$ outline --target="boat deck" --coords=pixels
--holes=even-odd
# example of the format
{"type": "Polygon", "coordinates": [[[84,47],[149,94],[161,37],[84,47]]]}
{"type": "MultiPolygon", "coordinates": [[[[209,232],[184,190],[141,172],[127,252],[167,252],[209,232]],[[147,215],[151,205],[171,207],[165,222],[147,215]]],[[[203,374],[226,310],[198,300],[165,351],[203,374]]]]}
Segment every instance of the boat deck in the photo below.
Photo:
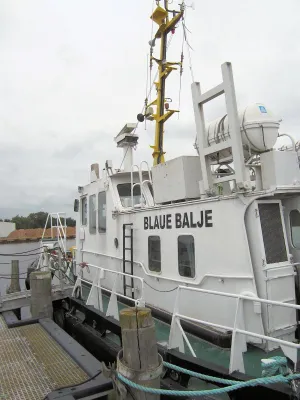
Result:
{"type": "Polygon", "coordinates": [[[47,332],[40,323],[12,328],[8,328],[2,315],[0,315],[0,352],[1,356],[0,373],[0,399],[31,400],[42,399],[51,391],[62,386],[78,384],[84,381],[89,377],[70,356],[47,332]]]}
{"type": "MultiPolygon", "coordinates": [[[[221,367],[228,369],[230,361],[230,348],[222,348],[217,346],[191,334],[187,333],[187,336],[195,352],[197,357],[204,361],[210,362],[214,361],[214,363],[221,367]]],[[[272,351],[266,352],[263,350],[253,346],[249,345],[248,350],[244,355],[245,373],[254,378],[261,377],[262,372],[261,365],[261,359],[277,356],[285,356],[280,348],[272,351]]],[[[170,325],[154,317],[157,341],[161,345],[166,347],[169,339],[170,329],[170,325]]],[[[109,300],[107,296],[103,294],[102,296],[104,312],[106,312],[109,300]]],[[[119,312],[124,308],[129,307],[118,300],[118,306],[119,312]]],[[[119,344],[119,339],[114,335],[107,335],[111,340],[119,344]]],[[[185,342],[185,354],[190,355],[191,354],[189,349],[185,342]]],[[[88,290],[86,287],[83,293],[85,299],[87,296],[88,290]]]]}

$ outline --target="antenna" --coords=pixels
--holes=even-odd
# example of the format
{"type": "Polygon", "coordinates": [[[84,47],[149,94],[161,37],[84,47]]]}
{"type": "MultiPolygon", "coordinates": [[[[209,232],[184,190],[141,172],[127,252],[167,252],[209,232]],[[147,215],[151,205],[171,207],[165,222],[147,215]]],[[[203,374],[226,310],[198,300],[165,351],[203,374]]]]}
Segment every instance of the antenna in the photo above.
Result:
{"type": "Polygon", "coordinates": [[[157,1],[157,6],[150,18],[159,26],[157,31],[149,43],[151,48],[150,65],[154,60],[158,66],[158,80],[154,83],[156,87],[157,95],[156,99],[146,106],[145,114],[138,114],[137,118],[139,122],[143,122],[145,118],[152,120],[155,120],[156,125],[155,130],[155,140],[154,145],[150,147],[153,148],[153,164],[156,165],[164,162],[163,140],[164,130],[164,123],[176,112],[180,111],[169,109],[169,105],[166,104],[165,89],[165,83],[167,78],[172,71],[178,69],[174,66],[180,66],[182,62],[167,62],[167,37],[169,33],[174,34],[176,25],[184,15],[184,3],[181,4],[180,11],[167,9],[169,4],[168,0],[164,0],[164,8],[159,5],[157,1]],[[158,58],[153,57],[153,47],[160,38],[160,57],[158,58]],[[156,110],[153,110],[152,106],[156,106],[156,110]],[[173,17],[169,20],[169,14],[173,17]]]}
{"type": "Polygon", "coordinates": [[[128,172],[129,170],[130,172],[133,164],[133,158],[132,149],[137,146],[138,140],[138,136],[135,132],[137,127],[137,123],[127,123],[121,130],[117,136],[115,138],[115,142],[117,143],[117,147],[123,148],[124,156],[122,163],[122,165],[124,161],[124,170],[128,172]]]}

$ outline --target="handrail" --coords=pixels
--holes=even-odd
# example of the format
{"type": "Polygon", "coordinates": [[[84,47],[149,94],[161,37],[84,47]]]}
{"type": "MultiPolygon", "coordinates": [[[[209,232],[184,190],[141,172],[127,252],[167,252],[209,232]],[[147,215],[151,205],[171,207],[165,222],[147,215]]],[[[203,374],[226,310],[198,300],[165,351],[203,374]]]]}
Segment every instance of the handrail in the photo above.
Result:
{"type": "Polygon", "coordinates": [[[102,297],[102,289],[108,292],[111,294],[108,305],[106,315],[112,315],[115,319],[119,320],[119,313],[117,305],[117,297],[120,297],[130,301],[134,302],[135,306],[145,306],[144,289],[144,279],[140,277],[119,271],[117,271],[97,266],[97,265],[86,263],[83,265],[96,269],[96,273],[94,277],[93,281],[88,280],[83,277],[83,269],[81,270],[81,274],[77,274],[77,279],[73,291],[72,296],[74,296],[78,286],[81,291],[81,281],[92,285],[87,301],[87,305],[92,305],[99,308],[103,312],[102,297]],[[141,285],[141,296],[136,299],[128,296],[117,291],[117,278],[121,276],[127,276],[133,279],[140,281],[141,285]],[[116,275],[115,281],[114,281],[112,289],[105,287],[100,284],[101,279],[103,279],[102,274],[102,270],[116,275]],[[93,291],[96,289],[97,291],[97,299],[96,303],[92,298],[93,296],[93,291]]]}
{"type": "Polygon", "coordinates": [[[168,348],[174,348],[179,347],[180,351],[184,352],[184,342],[186,343],[193,356],[197,357],[191,345],[187,336],[184,332],[182,327],[180,321],[183,320],[225,330],[231,331],[233,335],[230,358],[230,362],[229,373],[238,370],[244,372],[243,352],[247,351],[246,342],[247,336],[254,337],[267,342],[272,342],[281,345],[283,351],[285,351],[285,347],[300,350],[300,344],[293,343],[285,340],[244,329],[244,318],[242,304],[243,301],[250,301],[254,303],[268,304],[273,305],[300,310],[300,305],[284,303],[278,301],[263,299],[256,296],[249,296],[241,294],[237,294],[185,286],[178,286],[172,320],[169,339],[168,348]],[[236,299],[235,321],[232,326],[211,322],[198,318],[191,317],[180,313],[179,307],[180,291],[187,291],[208,294],[236,299]],[[240,335],[239,340],[235,339],[238,333],[240,335]]]}
{"type": "Polygon", "coordinates": [[[263,303],[276,305],[285,307],[299,309],[300,311],[300,305],[284,303],[277,301],[264,299],[257,297],[252,297],[240,294],[229,293],[227,292],[216,291],[205,289],[183,286],[179,285],[177,290],[183,290],[196,291],[204,293],[212,294],[239,299],[248,300],[263,303]]]}
{"type": "Polygon", "coordinates": [[[143,195],[148,206],[153,207],[155,204],[153,197],[151,193],[151,201],[149,201],[148,197],[145,192],[144,186],[147,182],[148,186],[151,185],[153,192],[153,183],[152,179],[151,172],[148,162],[144,160],[145,161],[141,161],[140,166],[140,173],[141,191],[143,195]],[[148,174],[148,179],[144,179],[143,181],[143,163],[144,165],[145,163],[148,174]]]}
{"type": "Polygon", "coordinates": [[[131,166],[131,205],[132,209],[134,207],[133,200],[133,190],[135,186],[140,185],[141,196],[142,198],[142,193],[141,180],[139,166],[135,164],[131,166]],[[140,182],[136,183],[133,183],[133,175],[134,169],[136,166],[140,182]]]}
{"type": "MultiPolygon", "coordinates": [[[[142,295],[140,298],[136,299],[132,299],[132,297],[125,296],[121,296],[123,295],[118,293],[121,297],[124,297],[136,302],[139,301],[143,301],[144,297],[144,279],[138,276],[133,275],[119,271],[108,269],[103,267],[95,266],[97,265],[87,263],[87,266],[95,268],[101,270],[106,271],[113,274],[118,275],[127,276],[134,279],[141,281],[142,295]]],[[[111,292],[111,290],[106,288],[103,288],[106,290],[110,292],[111,292]]]]}
{"type": "Polygon", "coordinates": [[[43,231],[41,241],[45,240],[44,239],[47,226],[50,217],[50,226],[51,238],[53,239],[54,237],[53,232],[53,228],[56,228],[56,238],[59,246],[65,254],[66,250],[66,237],[67,239],[66,230],[67,228],[66,223],[66,217],[65,212],[59,212],[55,213],[49,213],[47,217],[45,225],[43,231]],[[56,221],[56,226],[53,226],[53,217],[56,221]],[[61,218],[64,218],[65,222],[63,226],[61,218]],[[63,217],[60,216],[63,215],[63,217]]]}
{"type": "MultiPolygon", "coordinates": [[[[141,176],[142,174],[142,170],[143,172],[142,168],[143,164],[145,164],[147,168],[148,174],[148,180],[152,183],[150,184],[154,183],[152,181],[151,173],[149,165],[147,161],[141,161],[140,166],[141,176]]],[[[142,182],[142,175],[140,179],[142,182]]]]}
{"type": "Polygon", "coordinates": [[[147,200],[147,197],[144,191],[144,184],[147,183],[151,185],[153,188],[153,183],[151,175],[151,172],[148,164],[146,161],[142,161],[139,166],[135,164],[134,163],[131,167],[131,204],[132,208],[134,208],[133,199],[133,191],[134,187],[139,185],[140,186],[141,198],[141,204],[144,197],[146,203],[149,207],[154,205],[154,201],[153,200],[153,204],[149,204],[147,200]],[[148,179],[143,180],[143,172],[142,168],[143,164],[145,164],[147,168],[148,175],[148,179]],[[135,168],[136,168],[139,178],[139,182],[133,183],[133,173],[135,168]]]}

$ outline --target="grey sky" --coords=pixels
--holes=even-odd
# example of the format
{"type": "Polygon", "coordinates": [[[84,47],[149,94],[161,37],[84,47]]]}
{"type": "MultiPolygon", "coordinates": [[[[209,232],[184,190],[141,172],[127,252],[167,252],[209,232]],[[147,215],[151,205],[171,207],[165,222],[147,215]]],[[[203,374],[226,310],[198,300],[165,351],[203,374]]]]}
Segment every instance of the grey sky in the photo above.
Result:
{"type": "MultiPolygon", "coordinates": [[[[99,161],[101,168],[106,159],[112,159],[116,168],[121,163],[122,153],[115,148],[113,138],[126,122],[135,122],[136,114],[141,111],[145,96],[146,74],[146,58],[151,31],[152,0],[0,0],[0,182],[1,186],[0,217],[44,209],[51,211],[71,211],[76,188],[89,180],[89,164],[99,161]]],[[[283,120],[281,131],[290,133],[300,140],[300,92],[300,53],[299,0],[254,0],[242,2],[238,0],[194,0],[195,10],[189,8],[187,14],[187,26],[192,33],[189,37],[195,79],[201,82],[203,89],[208,89],[221,81],[220,66],[224,61],[232,61],[239,107],[252,102],[264,102],[283,120]]],[[[190,91],[191,79],[186,50],[181,99],[181,115],[169,121],[165,132],[165,149],[169,158],[185,153],[192,155],[195,132],[190,91]]],[[[138,130],[140,135],[138,160],[145,159],[151,162],[151,149],[147,147],[153,142],[153,127],[149,123],[146,132],[143,125],[138,130]]],[[[176,72],[168,80],[168,97],[172,97],[174,106],[178,105],[179,78],[176,72]]],[[[180,59],[182,32],[178,29],[170,46],[170,59],[176,61],[180,59]]],[[[207,111],[207,119],[216,117],[223,112],[221,103],[216,101],[207,111]]]]}

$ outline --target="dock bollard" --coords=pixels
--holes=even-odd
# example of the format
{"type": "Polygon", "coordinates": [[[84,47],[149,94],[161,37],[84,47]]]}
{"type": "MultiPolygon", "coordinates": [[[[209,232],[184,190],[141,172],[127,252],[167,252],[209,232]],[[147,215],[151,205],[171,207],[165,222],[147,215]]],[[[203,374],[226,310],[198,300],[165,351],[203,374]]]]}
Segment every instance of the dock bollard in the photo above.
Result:
{"type": "MultiPolygon", "coordinates": [[[[9,294],[19,292],[21,291],[19,279],[19,260],[12,260],[11,263],[11,281],[10,285],[7,289],[7,294],[9,294]]],[[[13,311],[19,320],[21,319],[21,310],[19,307],[18,309],[14,309],[13,311]]]]}
{"type": "MultiPolygon", "coordinates": [[[[122,333],[122,340],[123,348],[119,353],[117,359],[117,371],[126,378],[138,384],[153,388],[160,388],[160,376],[162,373],[162,357],[158,354],[155,331],[155,325],[151,314],[151,310],[147,308],[127,308],[120,311],[120,322],[122,333]]],[[[139,400],[158,400],[161,396],[143,392],[130,388],[130,391],[127,390],[126,400],[132,400],[132,398],[139,400]]],[[[119,399],[122,397],[119,393],[119,399]]]]}
{"type": "Polygon", "coordinates": [[[51,286],[52,279],[51,272],[47,271],[34,271],[36,272],[31,272],[30,277],[31,299],[30,306],[31,314],[33,318],[49,318],[53,319],[53,311],[51,291],[52,287],[51,286]]]}

